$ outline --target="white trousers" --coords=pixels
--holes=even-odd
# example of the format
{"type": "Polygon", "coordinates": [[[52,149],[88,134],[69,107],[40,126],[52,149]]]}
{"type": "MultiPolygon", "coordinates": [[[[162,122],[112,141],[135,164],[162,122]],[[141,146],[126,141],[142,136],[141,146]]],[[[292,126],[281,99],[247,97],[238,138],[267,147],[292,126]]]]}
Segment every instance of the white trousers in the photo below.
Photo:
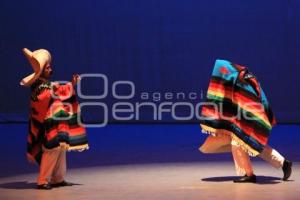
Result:
{"type": "Polygon", "coordinates": [[[39,176],[37,182],[38,185],[49,183],[53,184],[62,182],[64,179],[66,172],[66,150],[64,146],[62,146],[51,150],[45,149],[43,153],[40,168],[39,176]]]}
{"type": "MultiPolygon", "coordinates": [[[[249,176],[253,174],[253,170],[250,158],[247,152],[246,152],[233,141],[232,141],[230,136],[226,135],[219,135],[215,136],[209,135],[206,139],[206,140],[203,144],[199,149],[201,152],[206,153],[219,153],[232,152],[233,157],[237,174],[240,175],[247,175],[249,176]]],[[[283,165],[284,161],[284,157],[277,151],[269,146],[266,146],[262,153],[258,155],[261,158],[272,165],[273,167],[277,168],[281,168],[283,165]]]]}

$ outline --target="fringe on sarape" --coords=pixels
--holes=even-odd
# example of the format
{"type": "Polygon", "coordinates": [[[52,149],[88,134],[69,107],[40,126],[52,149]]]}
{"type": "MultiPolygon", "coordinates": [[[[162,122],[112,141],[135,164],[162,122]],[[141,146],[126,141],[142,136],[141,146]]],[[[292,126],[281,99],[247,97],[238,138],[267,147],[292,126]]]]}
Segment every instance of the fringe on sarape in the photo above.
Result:
{"type": "Polygon", "coordinates": [[[225,129],[217,129],[201,124],[200,123],[201,130],[202,128],[202,133],[214,136],[215,138],[216,136],[229,135],[231,138],[233,143],[238,146],[240,147],[251,156],[254,157],[260,154],[260,152],[250,147],[249,145],[239,138],[232,132],[225,129]]]}

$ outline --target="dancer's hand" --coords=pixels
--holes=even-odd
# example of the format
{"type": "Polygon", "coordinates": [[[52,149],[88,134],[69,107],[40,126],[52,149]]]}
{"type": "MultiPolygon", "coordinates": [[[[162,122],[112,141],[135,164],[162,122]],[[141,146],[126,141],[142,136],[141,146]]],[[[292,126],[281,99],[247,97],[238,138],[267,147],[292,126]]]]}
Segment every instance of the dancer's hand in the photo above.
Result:
{"type": "Polygon", "coordinates": [[[73,75],[72,80],[72,85],[75,86],[80,80],[80,76],[78,74],[74,74],[76,75],[73,75]]]}

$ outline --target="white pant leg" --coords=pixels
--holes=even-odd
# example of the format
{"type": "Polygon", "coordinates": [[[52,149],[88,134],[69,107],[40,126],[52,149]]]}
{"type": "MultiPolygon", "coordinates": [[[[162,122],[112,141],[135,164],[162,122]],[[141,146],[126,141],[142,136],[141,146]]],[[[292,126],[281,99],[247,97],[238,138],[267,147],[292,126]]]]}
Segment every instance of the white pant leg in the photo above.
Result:
{"type": "Polygon", "coordinates": [[[232,137],[227,135],[223,135],[213,136],[211,135],[207,137],[205,141],[199,149],[201,152],[206,153],[219,153],[232,152],[233,157],[237,174],[242,176],[246,175],[246,174],[250,176],[253,175],[253,170],[249,155],[230,138],[232,137]]]}
{"type": "Polygon", "coordinates": [[[278,169],[282,167],[285,159],[279,152],[267,145],[264,149],[262,153],[258,155],[260,156],[259,157],[271,164],[274,167],[278,169]]]}
{"type": "Polygon", "coordinates": [[[204,143],[200,146],[199,150],[203,153],[223,153],[230,152],[231,150],[231,137],[226,135],[215,136],[209,135],[206,139],[204,143]]]}
{"type": "Polygon", "coordinates": [[[42,158],[40,166],[40,171],[39,176],[37,180],[37,184],[40,185],[48,183],[50,183],[53,172],[56,165],[59,154],[61,153],[60,148],[56,148],[49,150],[45,149],[43,152],[42,158]]]}
{"type": "Polygon", "coordinates": [[[246,175],[250,176],[253,175],[253,169],[250,158],[247,152],[245,151],[239,146],[236,143],[232,142],[232,153],[235,165],[237,175],[243,176],[246,175]]]}
{"type": "Polygon", "coordinates": [[[54,183],[59,183],[63,181],[66,174],[66,149],[63,147],[60,148],[60,153],[59,153],[55,167],[53,171],[51,182],[51,183],[56,184],[54,183]]]}

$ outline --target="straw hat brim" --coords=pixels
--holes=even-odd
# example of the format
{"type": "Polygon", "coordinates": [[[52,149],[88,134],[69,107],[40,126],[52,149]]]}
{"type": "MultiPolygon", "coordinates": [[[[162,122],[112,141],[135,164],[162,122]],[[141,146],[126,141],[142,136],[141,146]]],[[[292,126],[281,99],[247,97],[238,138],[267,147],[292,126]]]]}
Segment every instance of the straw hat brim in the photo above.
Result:
{"type": "Polygon", "coordinates": [[[42,72],[42,70],[37,71],[39,72],[35,72],[27,76],[20,81],[20,85],[23,86],[27,87],[33,84],[40,76],[42,72]]]}

